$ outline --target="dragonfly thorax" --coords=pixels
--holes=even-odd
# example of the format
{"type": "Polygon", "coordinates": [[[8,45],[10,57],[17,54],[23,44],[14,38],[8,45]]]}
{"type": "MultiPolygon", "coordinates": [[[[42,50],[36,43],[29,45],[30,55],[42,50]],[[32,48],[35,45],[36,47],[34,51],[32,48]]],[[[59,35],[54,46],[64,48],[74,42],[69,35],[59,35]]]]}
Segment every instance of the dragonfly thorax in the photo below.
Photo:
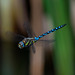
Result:
{"type": "Polygon", "coordinates": [[[25,47],[30,47],[28,46],[34,45],[32,44],[36,42],[37,41],[31,38],[26,38],[24,39],[23,40],[19,42],[18,47],[21,49],[25,47]]]}

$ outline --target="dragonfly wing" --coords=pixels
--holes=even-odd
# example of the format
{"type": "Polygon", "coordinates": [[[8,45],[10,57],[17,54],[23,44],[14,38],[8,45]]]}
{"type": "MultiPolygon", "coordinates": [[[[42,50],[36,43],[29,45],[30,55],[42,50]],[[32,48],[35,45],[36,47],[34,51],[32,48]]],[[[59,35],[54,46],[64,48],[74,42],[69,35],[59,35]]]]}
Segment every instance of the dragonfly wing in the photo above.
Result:
{"type": "Polygon", "coordinates": [[[41,42],[46,42],[51,43],[56,41],[54,40],[37,40],[41,42]]]}
{"type": "Polygon", "coordinates": [[[19,34],[17,34],[13,32],[8,31],[7,33],[6,31],[6,36],[9,40],[9,38],[15,40],[16,41],[20,41],[24,39],[25,37],[19,34]]]}
{"type": "Polygon", "coordinates": [[[25,22],[24,24],[24,28],[25,28],[27,32],[29,37],[36,36],[34,32],[33,32],[30,24],[28,23],[30,22],[25,22]]]}

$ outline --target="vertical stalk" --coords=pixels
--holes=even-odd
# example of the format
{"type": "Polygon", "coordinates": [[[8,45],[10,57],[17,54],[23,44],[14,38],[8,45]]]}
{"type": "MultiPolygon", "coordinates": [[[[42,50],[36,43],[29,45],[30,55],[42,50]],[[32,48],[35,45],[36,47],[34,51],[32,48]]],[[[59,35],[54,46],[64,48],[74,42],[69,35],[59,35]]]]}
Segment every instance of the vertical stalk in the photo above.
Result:
{"type": "MultiPolygon", "coordinates": [[[[57,27],[58,26],[66,23],[67,25],[67,26],[55,32],[55,39],[56,39],[55,43],[54,54],[54,58],[55,70],[57,75],[74,75],[74,69],[73,64],[74,66],[73,61],[73,56],[74,44],[73,40],[74,42],[72,30],[70,22],[70,18],[69,7],[69,1],[67,0],[68,1],[62,0],[57,0],[55,1],[51,0],[50,2],[51,6],[49,10],[49,7],[47,7],[48,5],[46,7],[46,8],[48,12],[49,15],[50,13],[52,17],[54,22],[54,25],[57,25],[54,27],[57,27]],[[53,10],[50,10],[51,8],[53,10]]],[[[47,0],[43,0],[45,1],[47,0]]]]}
{"type": "MultiPolygon", "coordinates": [[[[6,32],[9,31],[13,31],[13,26],[12,28],[13,22],[12,24],[12,19],[11,12],[12,14],[11,7],[11,0],[6,0],[8,1],[4,0],[1,0],[1,30],[2,44],[2,60],[3,58],[2,63],[2,75],[13,75],[13,66],[11,65],[13,65],[12,61],[13,63],[12,56],[12,52],[13,48],[12,43],[10,45],[8,41],[7,43],[7,40],[10,40],[6,38],[6,32]]],[[[8,35],[8,37],[9,37],[9,36],[8,35]]]]}
{"type": "MultiPolygon", "coordinates": [[[[36,54],[35,52],[35,54],[31,53],[30,58],[30,75],[43,75],[44,59],[43,57],[44,55],[43,47],[42,47],[39,43],[35,45],[36,54]]],[[[31,22],[33,26],[33,29],[36,35],[39,36],[42,32],[41,28],[42,30],[42,4],[41,0],[30,0],[31,6],[31,12],[32,10],[31,15],[31,22]]]]}

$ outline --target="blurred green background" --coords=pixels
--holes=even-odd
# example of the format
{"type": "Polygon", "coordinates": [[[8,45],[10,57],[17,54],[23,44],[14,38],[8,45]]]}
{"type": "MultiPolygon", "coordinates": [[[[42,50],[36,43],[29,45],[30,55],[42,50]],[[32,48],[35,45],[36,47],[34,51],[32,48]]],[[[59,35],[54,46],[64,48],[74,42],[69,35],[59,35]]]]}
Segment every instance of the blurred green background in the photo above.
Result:
{"type": "Polygon", "coordinates": [[[74,48],[75,42],[75,21],[75,0],[38,0],[0,0],[0,48],[1,66],[1,73],[0,75],[75,75],[75,54],[74,56],[75,50],[74,52],[75,46],[74,48]],[[67,24],[65,27],[43,38],[43,40],[51,40],[55,39],[55,41],[51,43],[49,42],[39,42],[35,44],[36,53],[35,54],[32,52],[32,48],[28,48],[20,49],[18,47],[18,43],[19,43],[18,39],[14,38],[15,36],[11,34],[12,35],[8,35],[5,33],[9,32],[13,32],[18,38],[17,34],[24,35],[22,36],[28,37],[28,35],[24,26],[24,22],[27,23],[29,23],[29,26],[33,31],[38,36],[47,31],[58,26],[65,24],[67,24]]]}

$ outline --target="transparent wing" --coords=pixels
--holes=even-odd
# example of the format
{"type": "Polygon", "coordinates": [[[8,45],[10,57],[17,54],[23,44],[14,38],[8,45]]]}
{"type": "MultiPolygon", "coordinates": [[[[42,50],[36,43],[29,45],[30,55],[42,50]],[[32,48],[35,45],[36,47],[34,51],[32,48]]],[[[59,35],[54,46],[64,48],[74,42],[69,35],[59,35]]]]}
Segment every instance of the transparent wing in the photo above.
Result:
{"type": "MultiPolygon", "coordinates": [[[[37,44],[39,42],[39,43],[42,46],[43,44],[47,44],[44,46],[49,47],[50,46],[49,44],[51,43],[54,43],[55,40],[40,40],[35,43],[37,44]],[[43,42],[43,43],[40,43],[40,42],[43,42]],[[47,45],[47,46],[46,46],[47,45]]],[[[31,47],[34,54],[36,51],[34,44],[31,47]]],[[[34,39],[31,39],[34,40],[34,39]]]]}
{"type": "Polygon", "coordinates": [[[7,33],[6,31],[6,37],[9,39],[13,39],[15,41],[22,41],[25,37],[19,34],[17,34],[13,32],[8,31],[7,33]]]}
{"type": "Polygon", "coordinates": [[[46,42],[51,43],[56,41],[54,40],[37,40],[40,42],[46,42]]]}
{"type": "Polygon", "coordinates": [[[25,28],[27,32],[29,37],[36,36],[34,32],[33,33],[32,28],[29,22],[25,22],[24,24],[24,28],[25,28]]]}

